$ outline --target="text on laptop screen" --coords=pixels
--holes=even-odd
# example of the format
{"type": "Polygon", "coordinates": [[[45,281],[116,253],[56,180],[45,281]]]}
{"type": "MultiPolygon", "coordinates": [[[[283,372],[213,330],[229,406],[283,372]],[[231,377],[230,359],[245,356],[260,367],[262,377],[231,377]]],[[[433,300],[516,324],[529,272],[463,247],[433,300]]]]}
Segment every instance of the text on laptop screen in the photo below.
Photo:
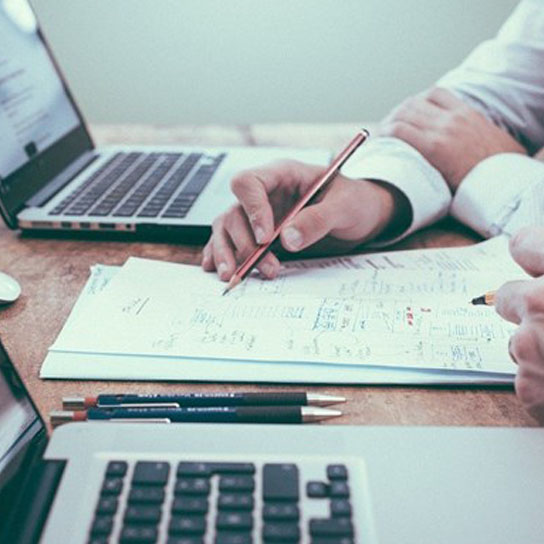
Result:
{"type": "Polygon", "coordinates": [[[33,13],[26,0],[0,0],[0,133],[1,137],[0,162],[0,179],[5,178],[22,166],[31,158],[49,147],[80,124],[80,120],[67,95],[61,80],[47,51],[37,31],[37,24],[33,13]]]}

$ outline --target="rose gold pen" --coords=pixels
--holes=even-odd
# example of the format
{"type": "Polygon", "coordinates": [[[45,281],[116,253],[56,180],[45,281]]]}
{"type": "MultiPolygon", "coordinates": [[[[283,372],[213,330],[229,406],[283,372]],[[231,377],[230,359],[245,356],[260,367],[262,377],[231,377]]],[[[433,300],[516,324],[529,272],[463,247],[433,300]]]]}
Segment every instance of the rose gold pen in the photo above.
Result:
{"type": "Polygon", "coordinates": [[[309,189],[286,215],[275,229],[272,236],[268,242],[257,246],[244,262],[235,271],[223,293],[225,295],[247,277],[248,275],[269,250],[271,245],[279,236],[284,225],[295,217],[311,200],[322,189],[331,181],[335,178],[342,166],[364,141],[368,138],[369,134],[367,130],[361,129],[351,141],[334,159],[326,171],[309,189]]]}

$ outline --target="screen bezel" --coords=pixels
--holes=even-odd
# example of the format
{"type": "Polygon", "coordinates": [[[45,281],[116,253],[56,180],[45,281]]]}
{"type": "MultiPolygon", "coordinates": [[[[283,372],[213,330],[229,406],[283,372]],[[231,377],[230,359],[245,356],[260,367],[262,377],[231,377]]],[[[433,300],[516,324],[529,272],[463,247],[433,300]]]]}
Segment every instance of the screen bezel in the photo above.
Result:
{"type": "MultiPolygon", "coordinates": [[[[47,436],[45,424],[38,410],[0,339],[0,363],[2,367],[0,371],[8,382],[16,398],[25,398],[30,404],[36,416],[20,434],[17,439],[3,457],[1,464],[2,469],[0,475],[0,519],[5,520],[12,515],[14,506],[17,502],[20,494],[24,489],[24,485],[33,465],[40,460],[47,443],[47,436]]],[[[6,527],[0,527],[0,541],[3,537],[4,531],[10,528],[6,527]]]]}
{"type": "MultiPolygon", "coordinates": [[[[83,117],[68,86],[65,78],[40,27],[38,21],[37,34],[43,45],[56,73],[60,80],[65,93],[81,124],[45,150],[33,157],[29,161],[6,177],[3,182],[14,188],[7,194],[0,194],[0,213],[9,227],[13,229],[17,228],[17,215],[25,206],[25,202],[45,186],[61,172],[84,153],[94,149],[94,144],[83,117]]],[[[35,14],[33,9],[29,4],[29,8],[35,14]]]]}
{"type": "Polygon", "coordinates": [[[36,406],[18,372],[10,358],[0,339],[0,373],[7,382],[11,389],[15,398],[18,399],[24,398],[28,401],[35,415],[35,417],[20,434],[17,440],[7,452],[1,461],[4,468],[9,464],[9,460],[6,464],[6,458],[11,454],[16,454],[26,443],[31,441],[37,433],[45,430],[45,424],[36,406]]]}

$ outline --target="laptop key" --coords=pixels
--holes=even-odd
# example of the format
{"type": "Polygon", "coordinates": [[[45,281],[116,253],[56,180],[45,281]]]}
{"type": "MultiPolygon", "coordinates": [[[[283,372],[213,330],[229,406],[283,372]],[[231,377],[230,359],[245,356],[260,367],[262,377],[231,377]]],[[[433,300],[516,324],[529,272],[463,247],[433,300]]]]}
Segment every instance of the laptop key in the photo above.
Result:
{"type": "Polygon", "coordinates": [[[147,505],[130,505],[126,508],[124,519],[125,523],[138,524],[143,523],[151,525],[159,523],[162,514],[162,510],[160,506],[156,505],[151,506],[147,505]]]}
{"type": "Polygon", "coordinates": [[[126,525],[121,529],[120,540],[120,544],[148,544],[155,543],[158,537],[158,531],[155,526],[135,525],[126,525]]]}
{"type": "Polygon", "coordinates": [[[264,542],[298,542],[300,539],[300,530],[298,524],[294,523],[271,523],[269,522],[264,524],[262,531],[262,535],[264,542]]]}
{"type": "Polygon", "coordinates": [[[101,536],[97,536],[95,537],[91,537],[91,539],[87,541],[87,544],[109,544],[109,538],[107,537],[101,536]]]}
{"type": "Polygon", "coordinates": [[[159,504],[163,502],[165,497],[165,490],[161,487],[153,487],[150,486],[146,487],[132,487],[129,494],[128,501],[130,503],[138,503],[136,504],[146,503],[159,504]]]}
{"type": "Polygon", "coordinates": [[[349,486],[346,482],[342,481],[333,481],[330,485],[329,492],[331,498],[348,498],[350,495],[350,490],[349,486]]]}
{"type": "Polygon", "coordinates": [[[157,486],[162,485],[164,486],[167,482],[170,469],[169,463],[163,462],[147,462],[141,461],[136,464],[132,479],[132,484],[143,485],[153,485],[157,486]]]}
{"type": "Polygon", "coordinates": [[[352,513],[351,503],[347,500],[341,499],[332,499],[330,502],[330,511],[331,517],[350,517],[352,513]]]}
{"type": "Polygon", "coordinates": [[[217,506],[219,510],[244,510],[249,511],[253,510],[254,506],[254,500],[252,494],[236,493],[223,493],[218,496],[217,506]]]}
{"type": "Polygon", "coordinates": [[[317,537],[319,538],[312,538],[311,544],[355,544],[355,541],[350,537],[323,538],[317,537]]]}
{"type": "Polygon", "coordinates": [[[193,462],[182,462],[178,464],[177,471],[177,476],[200,477],[210,477],[212,474],[212,468],[209,463],[193,462]]]}
{"type": "Polygon", "coordinates": [[[309,523],[309,531],[312,536],[324,536],[328,537],[347,536],[353,536],[354,531],[352,522],[347,518],[338,518],[334,519],[311,519],[309,523]]]}
{"type": "Polygon", "coordinates": [[[101,496],[97,504],[96,511],[97,514],[114,514],[117,510],[118,505],[118,501],[117,497],[113,496],[101,496]]]}
{"type": "Polygon", "coordinates": [[[269,521],[286,520],[284,521],[294,520],[298,520],[300,515],[299,509],[296,503],[266,503],[263,508],[262,516],[264,520],[269,521]]]}
{"type": "Polygon", "coordinates": [[[172,504],[171,511],[175,513],[200,514],[204,514],[208,512],[209,506],[208,499],[204,497],[176,496],[172,504]]]}
{"type": "Polygon", "coordinates": [[[204,544],[203,538],[199,536],[190,536],[170,536],[166,542],[166,544],[204,544]]]}
{"type": "Polygon", "coordinates": [[[219,512],[216,519],[216,525],[217,529],[228,530],[251,530],[253,526],[253,518],[251,513],[245,512],[219,512]]]}
{"type": "Polygon", "coordinates": [[[95,536],[98,535],[109,535],[113,528],[113,516],[106,516],[100,515],[96,516],[91,527],[91,535],[95,536]]]}
{"type": "Polygon", "coordinates": [[[263,499],[266,501],[280,501],[285,500],[298,501],[299,497],[299,474],[298,467],[293,464],[265,464],[263,468],[263,499]]]}
{"type": "Polygon", "coordinates": [[[110,461],[107,466],[106,473],[107,476],[117,476],[122,477],[126,474],[128,466],[127,462],[123,461],[110,461]]]}
{"type": "Polygon", "coordinates": [[[317,481],[309,481],[306,486],[306,492],[308,497],[317,498],[324,498],[328,496],[329,492],[329,487],[326,483],[317,481]]]}
{"type": "Polygon", "coordinates": [[[245,532],[238,532],[227,531],[223,532],[217,532],[215,540],[215,544],[253,544],[251,533],[245,532]]]}
{"type": "Polygon", "coordinates": [[[106,477],[103,482],[102,488],[101,490],[101,494],[106,495],[118,495],[121,493],[123,486],[123,479],[116,477],[110,478],[106,477]]]}
{"type": "Polygon", "coordinates": [[[332,464],[327,466],[327,477],[331,480],[348,480],[348,474],[347,467],[342,464],[332,464]]]}
{"type": "Polygon", "coordinates": [[[204,478],[181,478],[176,481],[174,491],[176,495],[180,494],[193,495],[208,495],[210,491],[210,484],[208,480],[204,478]]]}
{"type": "Polygon", "coordinates": [[[169,528],[169,534],[188,534],[203,535],[206,530],[206,518],[203,516],[178,516],[176,515],[171,517],[169,528]]]}
{"type": "Polygon", "coordinates": [[[256,468],[254,463],[237,463],[225,462],[223,463],[212,463],[211,466],[214,473],[225,474],[249,474],[251,475],[255,473],[256,468]]]}
{"type": "Polygon", "coordinates": [[[221,476],[219,482],[219,488],[220,492],[228,491],[237,492],[249,491],[253,491],[255,487],[255,482],[253,477],[245,475],[240,476],[236,475],[237,476],[221,476]]]}

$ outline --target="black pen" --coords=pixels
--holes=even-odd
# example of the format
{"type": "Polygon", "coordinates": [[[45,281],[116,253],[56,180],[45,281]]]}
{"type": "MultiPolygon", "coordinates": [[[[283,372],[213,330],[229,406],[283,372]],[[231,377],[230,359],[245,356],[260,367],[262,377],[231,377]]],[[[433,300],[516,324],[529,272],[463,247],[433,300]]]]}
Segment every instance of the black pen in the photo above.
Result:
{"type": "Polygon", "coordinates": [[[252,406],[245,407],[200,407],[178,408],[91,408],[86,411],[54,411],[49,414],[53,426],[74,421],[94,421],[166,423],[309,423],[340,416],[343,412],[326,408],[299,406],[276,406],[272,407],[252,406]]]}
{"type": "Polygon", "coordinates": [[[82,410],[97,407],[105,408],[109,407],[126,408],[131,407],[174,408],[206,406],[210,407],[217,406],[221,407],[234,406],[325,406],[345,402],[345,397],[302,392],[236,392],[232,393],[199,393],[177,394],[154,394],[150,395],[130,394],[102,394],[97,396],[81,397],[63,397],[63,410],[82,410]]]}

